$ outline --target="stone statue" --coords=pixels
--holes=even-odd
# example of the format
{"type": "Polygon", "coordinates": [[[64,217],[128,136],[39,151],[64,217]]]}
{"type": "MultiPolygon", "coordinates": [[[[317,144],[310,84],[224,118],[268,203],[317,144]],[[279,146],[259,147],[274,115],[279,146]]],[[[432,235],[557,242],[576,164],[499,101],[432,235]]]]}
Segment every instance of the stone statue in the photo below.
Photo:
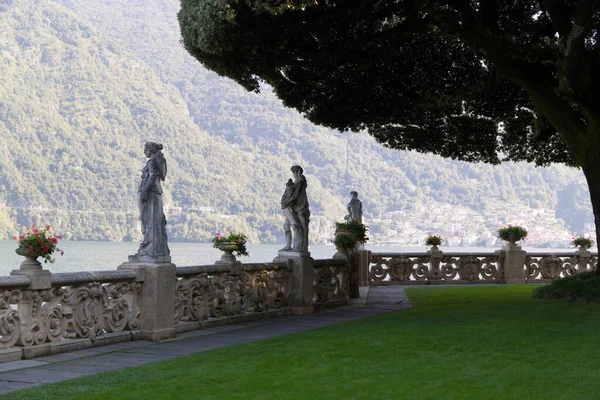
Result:
{"type": "Polygon", "coordinates": [[[294,179],[293,183],[289,179],[286,185],[286,189],[281,201],[281,206],[286,219],[284,227],[286,238],[286,246],[280,250],[284,251],[308,252],[308,230],[310,213],[309,208],[309,204],[306,192],[307,184],[306,180],[303,174],[303,170],[300,166],[294,165],[291,169],[294,179]]]}
{"type": "Polygon", "coordinates": [[[161,151],[163,148],[162,144],[151,142],[146,142],[144,149],[144,153],[148,158],[146,165],[142,170],[142,180],[138,189],[138,200],[143,237],[143,242],[141,243],[136,255],[137,257],[144,256],[162,261],[166,261],[170,262],[170,253],[167,241],[166,226],[166,219],[163,210],[163,206],[161,181],[165,180],[167,172],[167,166],[166,161],[161,151]]]}
{"type": "Polygon", "coordinates": [[[288,200],[291,196],[293,188],[293,183],[292,179],[288,179],[285,191],[282,197],[281,202],[282,211],[285,217],[284,230],[286,241],[286,246],[281,250],[288,251],[292,249],[292,239],[291,222],[294,218],[291,208],[288,205],[288,200]]]}
{"type": "Polygon", "coordinates": [[[351,199],[347,206],[348,213],[349,214],[345,216],[345,220],[350,221],[356,221],[362,223],[362,202],[358,198],[358,193],[355,191],[350,191],[351,199]]]}

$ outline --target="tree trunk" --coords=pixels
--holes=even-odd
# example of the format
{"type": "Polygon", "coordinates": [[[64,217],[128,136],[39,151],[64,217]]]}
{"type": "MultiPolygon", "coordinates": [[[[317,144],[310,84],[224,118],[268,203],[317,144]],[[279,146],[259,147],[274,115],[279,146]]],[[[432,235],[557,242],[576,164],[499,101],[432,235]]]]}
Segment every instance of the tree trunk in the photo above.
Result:
{"type": "MultiPolygon", "coordinates": [[[[578,154],[585,154],[584,160],[578,160],[581,164],[589,189],[591,202],[593,210],[596,233],[596,245],[599,246],[600,232],[600,118],[596,119],[591,119],[587,129],[587,136],[588,142],[584,146],[586,151],[578,154]]],[[[596,275],[600,275],[600,268],[596,267],[596,275]]]]}

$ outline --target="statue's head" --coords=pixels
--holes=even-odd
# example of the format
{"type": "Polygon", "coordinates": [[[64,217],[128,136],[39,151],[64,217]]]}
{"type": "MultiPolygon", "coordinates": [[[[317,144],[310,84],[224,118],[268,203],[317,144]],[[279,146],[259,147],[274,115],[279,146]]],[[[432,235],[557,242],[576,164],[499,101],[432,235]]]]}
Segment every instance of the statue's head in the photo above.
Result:
{"type": "Polygon", "coordinates": [[[297,165],[295,165],[290,168],[295,179],[298,179],[303,173],[303,168],[297,165]]]}
{"type": "Polygon", "coordinates": [[[163,145],[159,143],[153,142],[146,142],[144,148],[144,153],[149,157],[156,152],[161,150],[163,149],[163,145]]]}
{"type": "Polygon", "coordinates": [[[351,191],[350,194],[352,197],[353,198],[358,198],[358,193],[355,191],[351,191]]]}

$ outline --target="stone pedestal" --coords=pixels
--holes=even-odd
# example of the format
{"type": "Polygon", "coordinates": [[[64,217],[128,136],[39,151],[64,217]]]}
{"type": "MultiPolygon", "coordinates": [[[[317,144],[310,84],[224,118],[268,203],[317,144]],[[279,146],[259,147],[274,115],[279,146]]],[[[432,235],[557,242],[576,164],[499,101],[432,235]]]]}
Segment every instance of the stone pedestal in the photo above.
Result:
{"type": "Polygon", "coordinates": [[[171,263],[171,256],[153,256],[139,255],[128,255],[129,262],[128,264],[158,264],[171,263]]]}
{"type": "Polygon", "coordinates": [[[577,268],[577,272],[579,272],[586,271],[591,257],[591,253],[587,248],[583,247],[579,247],[577,251],[574,252],[577,256],[578,264],[577,268]]]}
{"type": "Polygon", "coordinates": [[[359,273],[360,265],[359,261],[360,253],[358,252],[354,252],[350,254],[349,267],[349,291],[350,289],[349,298],[360,298],[360,292],[359,288],[360,286],[359,273]]]}
{"type": "Polygon", "coordinates": [[[348,251],[342,250],[337,250],[337,252],[331,257],[334,259],[350,260],[350,254],[348,251]]]}
{"type": "Polygon", "coordinates": [[[290,297],[291,308],[294,315],[304,315],[313,313],[313,288],[314,266],[314,261],[309,252],[279,251],[279,255],[274,260],[274,262],[289,262],[292,267],[292,293],[290,297]]]}
{"type": "Polygon", "coordinates": [[[521,284],[525,283],[525,276],[524,265],[526,252],[522,250],[520,246],[510,244],[503,247],[505,254],[503,269],[504,282],[510,284],[521,284]]]}
{"type": "Polygon", "coordinates": [[[443,253],[436,244],[427,252],[430,256],[430,268],[428,280],[433,281],[437,281],[442,279],[442,274],[440,268],[440,264],[443,257],[443,253]]]}
{"type": "Polygon", "coordinates": [[[155,341],[175,337],[174,319],[175,305],[176,265],[169,262],[157,263],[131,262],[132,258],[140,260],[138,256],[130,256],[130,262],[121,265],[117,268],[120,270],[126,269],[135,270],[137,275],[137,280],[143,281],[140,303],[141,315],[140,325],[143,339],[155,341]]]}
{"type": "Polygon", "coordinates": [[[36,290],[43,289],[47,289],[51,288],[52,284],[52,275],[50,271],[42,269],[28,270],[19,269],[11,271],[10,276],[27,276],[31,280],[31,284],[28,289],[36,290]]]}
{"type": "Polygon", "coordinates": [[[358,251],[358,255],[359,271],[358,270],[359,277],[359,286],[369,286],[369,270],[371,255],[371,251],[366,250],[358,251]]]}

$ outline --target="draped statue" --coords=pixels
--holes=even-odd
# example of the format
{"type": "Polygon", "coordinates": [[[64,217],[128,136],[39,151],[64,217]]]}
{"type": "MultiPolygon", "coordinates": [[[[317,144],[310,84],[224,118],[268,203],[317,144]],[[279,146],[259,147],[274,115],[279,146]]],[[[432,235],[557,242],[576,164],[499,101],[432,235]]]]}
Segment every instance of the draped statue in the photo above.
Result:
{"type": "Polygon", "coordinates": [[[138,189],[138,202],[143,236],[143,240],[139,247],[136,256],[148,256],[152,258],[166,258],[170,261],[170,251],[168,246],[166,228],[166,218],[163,211],[163,206],[161,181],[165,180],[167,172],[167,165],[162,151],[163,147],[161,143],[147,142],[144,147],[144,152],[148,159],[146,164],[142,171],[142,180],[138,189]]]}

